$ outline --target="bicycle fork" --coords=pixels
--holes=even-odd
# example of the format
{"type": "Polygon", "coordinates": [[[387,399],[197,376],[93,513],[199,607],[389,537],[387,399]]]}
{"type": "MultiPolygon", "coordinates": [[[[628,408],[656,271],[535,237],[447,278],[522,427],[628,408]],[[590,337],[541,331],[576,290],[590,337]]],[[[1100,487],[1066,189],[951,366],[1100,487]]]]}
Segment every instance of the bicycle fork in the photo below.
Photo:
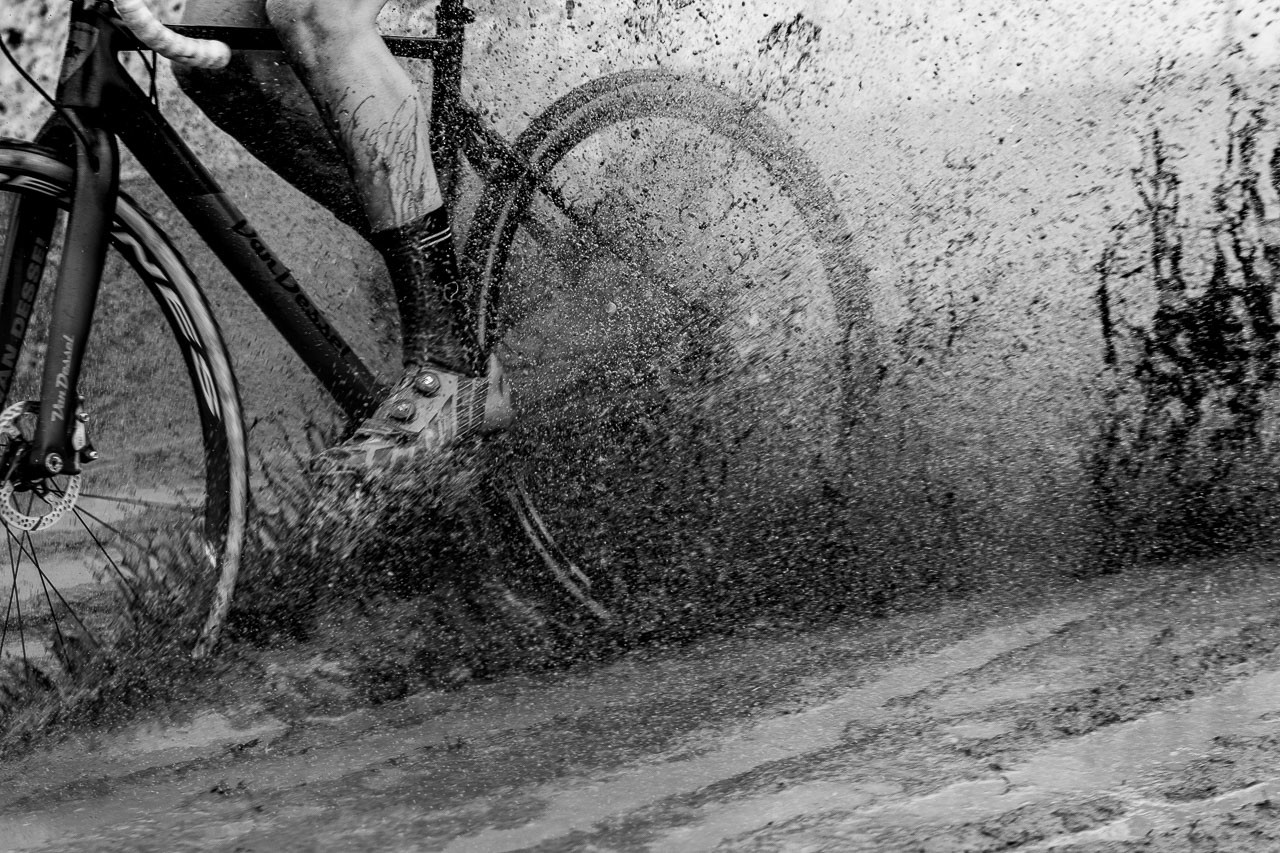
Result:
{"type": "MultiPolygon", "coordinates": [[[[77,145],[74,188],[64,244],[64,250],[53,297],[50,329],[41,384],[38,416],[31,449],[24,473],[29,477],[79,473],[81,463],[92,458],[93,451],[87,447],[77,391],[80,372],[105,263],[109,239],[109,216],[115,208],[119,174],[119,152],[114,136],[100,129],[91,127],[84,130],[86,138],[77,145]]],[[[28,315],[20,320],[27,323],[32,301],[25,300],[28,315]]]]}
{"type": "MultiPolygon", "coordinates": [[[[81,463],[95,458],[86,438],[78,391],[78,383],[110,238],[109,225],[115,208],[119,182],[119,153],[116,138],[97,121],[102,89],[88,74],[64,71],[58,95],[61,123],[54,119],[41,131],[40,140],[75,150],[75,164],[68,218],[52,303],[34,434],[23,459],[6,459],[24,481],[33,482],[56,474],[79,474],[81,463]]],[[[0,248],[9,278],[0,310],[0,334],[4,335],[0,354],[0,398],[11,406],[23,401],[11,400],[13,377],[27,337],[53,234],[56,211],[31,200],[19,204],[11,214],[8,245],[0,248]]],[[[86,56],[107,49],[92,28],[72,24],[67,55],[86,56]]]]}

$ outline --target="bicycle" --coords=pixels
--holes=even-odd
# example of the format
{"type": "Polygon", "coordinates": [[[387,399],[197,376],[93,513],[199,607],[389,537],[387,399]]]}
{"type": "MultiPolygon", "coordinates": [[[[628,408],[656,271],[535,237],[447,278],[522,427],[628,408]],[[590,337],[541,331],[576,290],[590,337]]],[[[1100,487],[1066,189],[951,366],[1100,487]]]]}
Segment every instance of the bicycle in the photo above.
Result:
{"type": "MultiPolygon", "coordinates": [[[[516,438],[525,462],[506,495],[529,545],[548,569],[584,579],[621,556],[643,561],[656,543],[622,547],[616,527],[658,530],[673,519],[697,528],[696,541],[665,541],[671,550],[710,548],[750,526],[759,509],[813,498],[806,465],[829,448],[867,388],[865,351],[871,346],[864,272],[839,206],[815,169],[768,117],[717,86],[657,70],[620,72],[572,89],[509,143],[462,98],[461,79],[468,11],[461,0],[441,0],[435,38],[385,38],[397,57],[434,62],[434,128],[437,167],[451,177],[467,165],[483,184],[462,252],[483,344],[500,350],[520,397],[516,438]],[[617,489],[624,476],[645,485],[617,489]]],[[[0,656],[56,680],[74,676],[73,646],[111,646],[117,608],[126,607],[140,571],[166,575],[158,543],[182,536],[196,547],[204,577],[187,585],[185,604],[201,615],[189,644],[196,656],[210,652],[226,619],[244,550],[251,484],[245,418],[232,360],[205,295],[171,240],[118,184],[120,140],[272,322],[349,420],[360,420],[387,391],[120,64],[120,54],[146,48],[103,1],[70,0],[72,20],[52,119],[34,142],[0,140],[0,508],[9,552],[0,656]],[[141,283],[152,304],[134,299],[141,283]]],[[[272,31],[174,26],[182,37],[217,40],[235,49],[279,50],[272,31]]],[[[461,180],[447,180],[448,203],[458,205],[461,180]]]]}

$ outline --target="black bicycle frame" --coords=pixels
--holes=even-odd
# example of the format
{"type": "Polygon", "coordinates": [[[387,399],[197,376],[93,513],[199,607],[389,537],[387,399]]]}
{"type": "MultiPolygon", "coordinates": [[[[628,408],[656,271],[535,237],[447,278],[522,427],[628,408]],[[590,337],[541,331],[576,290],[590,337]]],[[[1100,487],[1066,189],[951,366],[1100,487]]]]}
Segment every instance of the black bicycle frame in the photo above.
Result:
{"type": "MultiPolygon", "coordinates": [[[[108,4],[95,0],[75,0],[56,102],[72,133],[61,138],[75,140],[75,177],[66,236],[66,250],[57,279],[38,419],[26,473],[32,477],[78,471],[79,459],[71,444],[77,404],[77,385],[109,239],[109,226],[118,188],[119,156],[115,138],[122,140],[351,419],[367,416],[387,392],[301,287],[297,280],[118,62],[117,53],[142,48],[118,22],[108,4]]],[[[438,37],[386,39],[394,54],[434,62],[435,134],[464,115],[459,96],[463,35],[471,14],[459,0],[444,0],[437,9],[438,37]]],[[[234,50],[280,50],[278,38],[271,30],[211,27],[174,27],[183,34],[222,40],[234,50]]],[[[449,170],[456,164],[457,152],[441,145],[441,159],[449,170]]],[[[6,321],[26,326],[31,309],[26,303],[26,314],[6,321]]],[[[7,386],[11,373],[0,378],[7,386]]]]}

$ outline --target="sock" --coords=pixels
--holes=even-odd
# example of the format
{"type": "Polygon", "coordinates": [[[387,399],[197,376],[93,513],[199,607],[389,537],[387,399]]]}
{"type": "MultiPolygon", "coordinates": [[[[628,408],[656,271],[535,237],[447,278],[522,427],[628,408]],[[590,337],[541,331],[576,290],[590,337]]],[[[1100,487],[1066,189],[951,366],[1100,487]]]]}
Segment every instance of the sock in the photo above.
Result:
{"type": "Polygon", "coordinates": [[[454,250],[447,212],[441,207],[407,223],[374,233],[369,240],[383,257],[387,265],[399,309],[405,366],[431,364],[451,372],[478,375],[483,372],[483,354],[476,339],[467,291],[454,250]]]}

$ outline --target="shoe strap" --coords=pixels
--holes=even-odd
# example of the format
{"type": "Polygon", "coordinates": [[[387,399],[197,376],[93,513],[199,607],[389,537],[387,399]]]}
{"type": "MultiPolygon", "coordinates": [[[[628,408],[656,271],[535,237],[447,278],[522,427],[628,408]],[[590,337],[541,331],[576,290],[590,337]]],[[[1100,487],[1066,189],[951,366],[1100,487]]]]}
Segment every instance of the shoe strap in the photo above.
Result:
{"type": "Polygon", "coordinates": [[[484,424],[489,382],[486,377],[473,377],[461,376],[458,380],[455,402],[456,426],[456,437],[461,438],[480,431],[484,424]]]}
{"type": "Polygon", "coordinates": [[[374,438],[394,439],[405,441],[412,441],[421,431],[406,428],[391,421],[370,418],[363,423],[352,437],[356,440],[374,438]]]}

